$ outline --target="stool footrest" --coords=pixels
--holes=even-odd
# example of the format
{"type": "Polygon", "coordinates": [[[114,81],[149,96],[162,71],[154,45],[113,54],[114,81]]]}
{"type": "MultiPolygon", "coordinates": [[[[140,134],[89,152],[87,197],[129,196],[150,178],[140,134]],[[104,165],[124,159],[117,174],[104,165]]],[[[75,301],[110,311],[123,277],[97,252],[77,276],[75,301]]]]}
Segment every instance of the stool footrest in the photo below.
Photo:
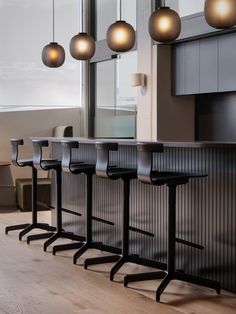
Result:
{"type": "Polygon", "coordinates": [[[83,215],[79,213],[68,209],[62,208],[61,209],[62,211],[70,214],[78,216],[82,216],[83,215]]]}
{"type": "Polygon", "coordinates": [[[129,230],[134,232],[149,236],[154,237],[154,234],[140,229],[135,227],[129,226],[129,230]]]}
{"type": "Polygon", "coordinates": [[[184,240],[183,239],[175,238],[175,242],[186,245],[187,246],[189,246],[197,249],[204,250],[204,247],[200,245],[184,240]]]}
{"type": "Polygon", "coordinates": [[[91,218],[95,221],[110,225],[114,226],[115,224],[113,222],[100,218],[94,216],[91,218]]]}

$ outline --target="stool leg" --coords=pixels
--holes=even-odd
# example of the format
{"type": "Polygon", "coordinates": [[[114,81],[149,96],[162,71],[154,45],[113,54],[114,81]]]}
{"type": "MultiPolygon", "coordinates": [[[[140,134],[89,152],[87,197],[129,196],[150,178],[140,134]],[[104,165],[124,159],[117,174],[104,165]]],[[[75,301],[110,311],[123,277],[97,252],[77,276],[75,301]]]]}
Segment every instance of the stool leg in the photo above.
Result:
{"type": "Polygon", "coordinates": [[[167,261],[167,270],[170,275],[174,274],[175,270],[175,247],[176,227],[176,187],[175,185],[173,186],[169,186],[169,198],[168,203],[169,201],[168,208],[168,242],[167,261]]]}
{"type": "Polygon", "coordinates": [[[87,174],[86,177],[86,181],[87,185],[86,190],[87,194],[86,195],[86,243],[74,254],[73,258],[73,262],[75,265],[79,257],[81,257],[88,249],[93,248],[92,235],[92,174],[87,174]]]}
{"type": "Polygon", "coordinates": [[[114,277],[114,276],[125,263],[128,262],[129,258],[129,216],[130,208],[129,204],[130,190],[130,180],[124,180],[123,183],[123,219],[122,234],[123,232],[122,241],[122,256],[119,260],[113,267],[110,272],[110,280],[113,281],[114,277]]]}
{"type": "Polygon", "coordinates": [[[56,206],[57,224],[57,228],[56,233],[49,238],[44,244],[43,247],[44,251],[46,251],[49,245],[56,241],[56,240],[62,236],[62,207],[61,188],[61,183],[62,185],[61,176],[61,169],[56,169],[56,206]]]}
{"type": "Polygon", "coordinates": [[[37,224],[37,168],[36,170],[33,166],[32,168],[32,224],[37,224]]]}
{"type": "Polygon", "coordinates": [[[62,204],[61,187],[62,183],[61,176],[61,170],[56,170],[56,204],[57,222],[57,232],[61,232],[62,230],[62,204]]]}
{"type": "Polygon", "coordinates": [[[172,186],[168,186],[168,240],[167,261],[167,275],[161,283],[158,288],[156,292],[156,299],[159,303],[160,297],[171,280],[174,279],[175,267],[175,245],[176,223],[176,186],[174,185],[170,185],[172,186]]]}

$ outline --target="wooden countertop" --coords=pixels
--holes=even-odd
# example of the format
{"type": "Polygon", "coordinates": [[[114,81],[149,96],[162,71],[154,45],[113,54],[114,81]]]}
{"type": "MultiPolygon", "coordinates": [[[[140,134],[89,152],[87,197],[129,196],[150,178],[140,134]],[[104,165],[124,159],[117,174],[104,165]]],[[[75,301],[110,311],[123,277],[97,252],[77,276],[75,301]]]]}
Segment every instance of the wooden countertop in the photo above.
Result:
{"type": "MultiPolygon", "coordinates": [[[[121,145],[126,145],[130,146],[137,145],[137,143],[142,142],[146,142],[144,141],[139,141],[131,139],[114,139],[93,138],[73,137],[69,137],[65,138],[61,137],[31,137],[31,140],[47,140],[50,142],[60,142],[64,140],[68,140],[70,141],[72,140],[77,141],[83,144],[94,144],[99,141],[110,142],[117,142],[121,145]]],[[[182,147],[191,148],[236,148],[236,142],[214,142],[204,141],[200,142],[196,141],[190,142],[173,142],[157,141],[157,143],[161,143],[166,147],[174,147],[178,148],[179,147],[184,148],[182,147]]],[[[155,140],[151,142],[155,143],[155,140]]]]}

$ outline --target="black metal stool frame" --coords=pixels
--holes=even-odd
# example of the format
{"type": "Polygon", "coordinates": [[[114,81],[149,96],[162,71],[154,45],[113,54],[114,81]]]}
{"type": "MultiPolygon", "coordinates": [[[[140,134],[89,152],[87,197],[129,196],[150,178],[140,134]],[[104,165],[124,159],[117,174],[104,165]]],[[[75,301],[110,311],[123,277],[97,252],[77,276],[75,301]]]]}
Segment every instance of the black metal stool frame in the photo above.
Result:
{"type": "Polygon", "coordinates": [[[218,294],[220,293],[220,285],[218,282],[202,278],[184,273],[184,271],[177,271],[175,265],[175,244],[176,242],[202,250],[205,249],[200,245],[196,244],[180,239],[176,238],[176,189],[178,185],[187,184],[191,178],[205,177],[207,175],[201,174],[170,172],[161,172],[153,171],[153,153],[163,152],[158,149],[158,144],[148,143],[140,143],[138,146],[139,155],[138,166],[138,179],[145,183],[160,186],[167,184],[168,188],[168,237],[167,260],[167,271],[162,271],[128,275],[125,276],[124,281],[124,285],[127,286],[129,282],[159,279],[163,279],[156,292],[156,301],[160,301],[161,295],[171,280],[179,280],[191,283],[210,288],[215,289],[218,294]]]}
{"type": "Polygon", "coordinates": [[[135,254],[131,255],[129,253],[129,231],[133,231],[149,236],[154,236],[152,233],[138,229],[129,225],[130,203],[129,205],[130,189],[130,182],[132,179],[136,179],[137,175],[136,169],[131,169],[115,167],[109,165],[109,152],[118,150],[118,143],[96,143],[97,152],[96,175],[113,180],[122,179],[123,183],[123,214],[122,237],[122,251],[121,255],[117,256],[108,256],[105,258],[90,258],[86,259],[84,265],[86,269],[90,265],[91,265],[109,262],[113,262],[118,260],[116,264],[112,268],[110,272],[110,280],[113,281],[115,275],[124,264],[129,262],[137,264],[151,267],[161,269],[166,269],[166,265],[162,263],[156,262],[142,258],[135,254]]]}
{"type": "Polygon", "coordinates": [[[67,173],[71,173],[75,175],[86,174],[86,234],[86,238],[85,242],[74,243],[70,245],[57,245],[53,247],[53,253],[54,255],[59,251],[74,249],[80,248],[73,256],[73,263],[76,264],[77,260],[81,256],[89,249],[95,249],[105,251],[116,254],[120,254],[121,250],[117,248],[105,245],[102,243],[93,241],[92,236],[92,224],[93,220],[95,220],[110,225],[114,225],[114,223],[108,221],[94,216],[92,214],[92,184],[93,176],[95,173],[95,165],[83,163],[82,161],[72,162],[72,149],[79,149],[79,141],[62,141],[62,170],[67,173]]]}
{"type": "MultiPolygon", "coordinates": [[[[34,167],[39,170],[47,170],[45,171],[54,170],[56,173],[56,213],[57,219],[56,232],[45,242],[43,247],[45,252],[49,246],[59,238],[64,238],[76,241],[83,241],[85,237],[78,236],[71,232],[67,232],[63,230],[62,223],[62,205],[61,188],[62,184],[61,171],[62,173],[61,165],[61,161],[47,159],[43,159],[42,152],[43,147],[48,147],[48,140],[33,140],[34,154],[34,160],[33,158],[34,167]]],[[[28,243],[33,240],[39,235],[32,235],[27,238],[28,243]]]]}
{"type": "MultiPolygon", "coordinates": [[[[25,144],[24,143],[23,139],[13,139],[11,140],[12,150],[12,161],[13,165],[20,167],[26,167],[28,166],[32,168],[32,223],[22,224],[18,225],[8,226],[5,228],[5,232],[7,235],[9,231],[24,229],[19,233],[19,240],[22,240],[22,237],[34,229],[39,229],[47,231],[55,231],[57,229],[56,228],[45,223],[38,223],[37,210],[37,170],[33,165],[33,160],[18,160],[19,148],[19,146],[23,146],[25,144]]],[[[50,232],[49,233],[45,233],[39,234],[38,235],[37,239],[43,239],[48,238],[54,234],[50,232]]]]}

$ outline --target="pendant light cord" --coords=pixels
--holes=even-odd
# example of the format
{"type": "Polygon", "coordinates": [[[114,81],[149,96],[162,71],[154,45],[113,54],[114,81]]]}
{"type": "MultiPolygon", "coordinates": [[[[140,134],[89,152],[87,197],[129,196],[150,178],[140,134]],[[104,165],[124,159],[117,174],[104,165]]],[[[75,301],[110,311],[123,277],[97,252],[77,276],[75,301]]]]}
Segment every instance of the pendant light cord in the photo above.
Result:
{"type": "Polygon", "coordinates": [[[53,43],[55,40],[55,14],[54,9],[55,11],[55,5],[54,0],[53,1],[53,43]]]}
{"type": "Polygon", "coordinates": [[[84,28],[84,0],[81,0],[81,12],[82,10],[81,14],[81,18],[82,32],[83,34],[84,28]]]}
{"type": "Polygon", "coordinates": [[[119,10],[120,8],[119,12],[120,10],[119,15],[119,19],[122,20],[122,0],[120,0],[120,5],[119,10]]]}

